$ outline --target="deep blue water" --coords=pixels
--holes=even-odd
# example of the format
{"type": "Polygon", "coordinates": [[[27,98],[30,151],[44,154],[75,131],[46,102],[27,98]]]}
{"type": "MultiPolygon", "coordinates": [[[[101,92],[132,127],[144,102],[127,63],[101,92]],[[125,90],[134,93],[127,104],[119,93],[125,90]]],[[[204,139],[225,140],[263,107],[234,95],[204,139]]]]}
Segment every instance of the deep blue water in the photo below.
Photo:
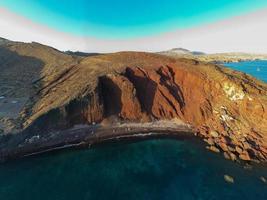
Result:
{"type": "Polygon", "coordinates": [[[236,63],[228,63],[224,64],[224,65],[232,68],[239,71],[242,71],[255,77],[266,82],[267,82],[267,61],[260,60],[258,61],[248,61],[236,63]]]}
{"type": "Polygon", "coordinates": [[[227,199],[244,200],[248,200],[252,199],[263,200],[267,200],[267,185],[260,180],[261,175],[267,177],[267,170],[258,166],[251,170],[242,168],[243,166],[230,161],[225,160],[221,155],[207,151],[199,141],[189,140],[182,141],[176,140],[151,140],[127,144],[116,144],[103,146],[86,150],[74,151],[68,151],[19,160],[0,165],[0,198],[6,200],[51,199],[62,200],[68,199],[73,200],[77,199],[81,200],[86,199],[117,199],[121,200],[142,199],[179,199],[183,200],[204,199],[212,200],[219,199],[223,200],[227,199]],[[231,184],[224,181],[224,174],[232,175],[236,183],[231,184]]]}
{"type": "MultiPolygon", "coordinates": [[[[230,199],[241,200],[267,200],[267,184],[262,181],[259,177],[267,177],[267,166],[262,166],[254,165],[252,169],[244,169],[244,166],[224,159],[222,155],[210,152],[205,149],[205,145],[197,139],[183,140],[175,140],[153,139],[153,140],[131,143],[120,143],[104,145],[85,150],[65,151],[27,158],[5,163],[0,165],[0,200],[26,200],[30,199],[43,200],[71,200],[100,199],[129,200],[133,199],[144,200],[156,199],[163,200],[167,199],[192,200],[226,200],[230,199]],[[234,184],[228,183],[223,179],[225,174],[232,176],[234,179],[234,184]]],[[[266,81],[267,61],[257,61],[255,62],[247,62],[228,64],[227,65],[239,70],[247,72],[261,79],[266,81]],[[260,74],[255,68],[260,67],[260,74]]]]}

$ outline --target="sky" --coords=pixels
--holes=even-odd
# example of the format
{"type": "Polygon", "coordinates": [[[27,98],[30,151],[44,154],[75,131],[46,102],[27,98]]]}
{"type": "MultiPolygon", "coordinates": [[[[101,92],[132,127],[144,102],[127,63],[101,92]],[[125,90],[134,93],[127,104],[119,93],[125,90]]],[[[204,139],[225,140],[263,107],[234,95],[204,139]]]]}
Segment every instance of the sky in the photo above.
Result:
{"type": "Polygon", "coordinates": [[[109,52],[130,50],[141,51],[159,51],[179,47],[187,48],[193,50],[200,50],[210,53],[236,51],[262,53],[267,53],[267,40],[265,39],[267,34],[267,0],[66,0],[62,1],[54,0],[0,0],[0,36],[8,39],[28,42],[35,41],[55,47],[61,50],[68,50],[92,52],[109,52]]]}

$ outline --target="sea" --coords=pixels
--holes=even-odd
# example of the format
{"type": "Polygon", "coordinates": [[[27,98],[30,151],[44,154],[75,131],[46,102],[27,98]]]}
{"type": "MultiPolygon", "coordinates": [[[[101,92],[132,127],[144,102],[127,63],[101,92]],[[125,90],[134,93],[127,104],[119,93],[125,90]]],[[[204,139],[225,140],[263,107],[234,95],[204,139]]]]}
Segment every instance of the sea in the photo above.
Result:
{"type": "MultiPolygon", "coordinates": [[[[96,146],[89,149],[75,150],[67,150],[20,159],[0,164],[0,200],[27,200],[31,199],[40,200],[141,200],[210,200],[267,200],[267,166],[258,164],[248,165],[237,163],[224,159],[222,155],[211,152],[205,149],[205,144],[197,138],[180,140],[159,139],[131,142],[119,142],[96,146]],[[225,177],[231,177],[233,182],[226,182],[225,177]]],[[[267,83],[267,61],[248,61],[250,62],[230,63],[224,64],[234,69],[245,72],[267,83]]]]}
{"type": "Polygon", "coordinates": [[[267,82],[267,60],[257,60],[253,61],[246,61],[234,63],[225,63],[224,65],[231,68],[235,70],[241,71],[251,75],[262,81],[267,82]]]}

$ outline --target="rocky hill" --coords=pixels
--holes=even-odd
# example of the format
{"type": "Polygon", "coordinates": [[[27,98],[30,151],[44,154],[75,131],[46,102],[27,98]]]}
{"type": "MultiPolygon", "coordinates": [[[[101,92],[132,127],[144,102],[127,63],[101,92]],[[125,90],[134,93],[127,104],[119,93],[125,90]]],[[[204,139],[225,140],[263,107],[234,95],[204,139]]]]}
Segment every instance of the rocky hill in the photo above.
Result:
{"type": "Polygon", "coordinates": [[[236,52],[228,53],[222,53],[208,54],[201,52],[195,51],[191,51],[186,49],[180,48],[175,48],[170,50],[159,52],[158,51],[159,54],[169,56],[175,58],[182,58],[193,59],[204,62],[221,63],[236,62],[252,60],[267,60],[267,54],[258,54],[240,53],[236,52]]]}
{"type": "MultiPolygon", "coordinates": [[[[224,152],[225,157],[234,160],[238,158],[245,160],[267,160],[267,85],[246,74],[217,65],[204,63],[194,60],[179,58],[179,59],[157,54],[138,52],[124,52],[86,57],[66,54],[49,47],[35,43],[2,43],[0,47],[0,90],[0,107],[2,134],[27,132],[33,135],[37,133],[42,137],[53,131],[65,130],[80,124],[92,125],[114,120],[126,123],[132,122],[139,123],[176,119],[192,126],[195,133],[206,141],[210,150],[224,152]]],[[[0,142],[7,141],[3,138],[0,142]]]]}
{"type": "Polygon", "coordinates": [[[182,55],[187,56],[193,56],[191,57],[201,55],[207,55],[203,52],[197,51],[191,51],[187,49],[181,48],[174,48],[167,51],[163,51],[158,53],[161,54],[171,56],[177,56],[181,55],[182,57],[182,55]]]}

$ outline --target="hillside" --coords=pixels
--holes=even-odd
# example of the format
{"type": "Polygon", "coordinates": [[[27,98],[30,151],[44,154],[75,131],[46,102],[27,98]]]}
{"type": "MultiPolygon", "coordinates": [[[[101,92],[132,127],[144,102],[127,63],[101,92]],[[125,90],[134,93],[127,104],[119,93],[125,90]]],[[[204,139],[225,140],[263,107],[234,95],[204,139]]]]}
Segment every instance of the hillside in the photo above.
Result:
{"type": "MultiPolygon", "coordinates": [[[[8,135],[12,132],[18,134],[27,133],[28,141],[34,137],[40,139],[46,138],[51,133],[68,129],[81,124],[93,125],[105,123],[109,125],[115,122],[126,123],[140,123],[175,119],[191,127],[193,131],[207,142],[208,148],[214,151],[222,151],[227,158],[234,160],[238,158],[245,160],[267,160],[267,85],[246,74],[220,66],[183,58],[179,59],[157,54],[140,52],[123,52],[85,57],[66,54],[50,47],[35,43],[29,43],[10,42],[0,44],[0,67],[1,71],[0,78],[1,92],[0,107],[2,134],[8,135]]],[[[7,144],[3,142],[7,140],[4,135],[0,145],[2,152],[7,144]]],[[[21,146],[26,144],[15,143],[21,146]]]]}
{"type": "Polygon", "coordinates": [[[203,52],[193,51],[192,51],[185,49],[179,48],[175,48],[170,50],[159,52],[157,53],[159,54],[169,56],[175,58],[181,58],[194,59],[203,62],[221,63],[236,62],[252,60],[267,60],[267,54],[258,54],[240,53],[236,52],[228,53],[223,53],[207,54],[203,52]]]}

